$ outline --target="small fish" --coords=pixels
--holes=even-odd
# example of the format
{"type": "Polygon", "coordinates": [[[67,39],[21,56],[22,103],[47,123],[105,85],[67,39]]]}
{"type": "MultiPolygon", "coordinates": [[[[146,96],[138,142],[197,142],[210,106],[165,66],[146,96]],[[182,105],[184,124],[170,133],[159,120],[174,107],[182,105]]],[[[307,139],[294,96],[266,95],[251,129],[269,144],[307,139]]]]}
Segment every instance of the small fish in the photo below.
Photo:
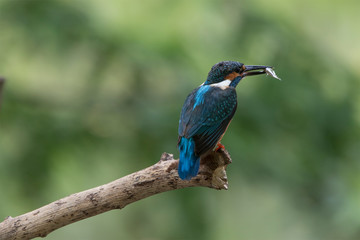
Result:
{"type": "Polygon", "coordinates": [[[276,75],[275,71],[271,68],[266,68],[265,70],[266,74],[272,76],[272,77],[277,79],[281,81],[281,79],[276,75]]]}

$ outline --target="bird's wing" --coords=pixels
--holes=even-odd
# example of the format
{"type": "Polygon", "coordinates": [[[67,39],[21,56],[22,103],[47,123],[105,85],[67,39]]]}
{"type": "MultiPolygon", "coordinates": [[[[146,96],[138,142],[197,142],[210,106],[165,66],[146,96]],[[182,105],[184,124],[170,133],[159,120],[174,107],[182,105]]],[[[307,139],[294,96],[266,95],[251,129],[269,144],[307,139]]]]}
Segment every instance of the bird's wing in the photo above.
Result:
{"type": "Polygon", "coordinates": [[[212,149],[213,149],[224,133],[234,114],[236,109],[237,101],[235,88],[230,87],[225,89],[222,89],[218,87],[210,87],[203,93],[200,99],[198,92],[201,87],[196,89],[190,94],[186,100],[181,114],[179,126],[179,137],[193,138],[195,142],[195,151],[197,155],[200,155],[212,149]]]}
{"type": "Polygon", "coordinates": [[[185,135],[185,131],[192,115],[194,115],[196,114],[192,112],[195,110],[193,107],[195,103],[195,98],[196,94],[200,87],[198,87],[191,92],[186,99],[183,106],[180,117],[179,124],[178,132],[179,136],[183,136],[185,135]]]}

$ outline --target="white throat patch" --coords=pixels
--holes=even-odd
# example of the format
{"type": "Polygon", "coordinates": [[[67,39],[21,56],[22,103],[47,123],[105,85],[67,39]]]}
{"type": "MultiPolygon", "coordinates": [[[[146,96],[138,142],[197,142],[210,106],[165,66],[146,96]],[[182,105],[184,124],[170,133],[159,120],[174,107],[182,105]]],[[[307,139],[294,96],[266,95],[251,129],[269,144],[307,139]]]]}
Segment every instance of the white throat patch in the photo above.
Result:
{"type": "Polygon", "coordinates": [[[218,87],[224,90],[227,88],[228,88],[232,81],[227,79],[225,80],[224,80],[218,83],[211,84],[210,86],[214,87],[218,87]]]}

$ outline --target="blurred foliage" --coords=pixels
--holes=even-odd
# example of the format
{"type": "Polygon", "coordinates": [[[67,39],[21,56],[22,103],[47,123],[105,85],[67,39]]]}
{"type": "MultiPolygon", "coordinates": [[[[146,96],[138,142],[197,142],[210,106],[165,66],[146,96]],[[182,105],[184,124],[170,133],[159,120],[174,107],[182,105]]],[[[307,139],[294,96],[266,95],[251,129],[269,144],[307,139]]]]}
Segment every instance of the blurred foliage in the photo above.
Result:
{"type": "Polygon", "coordinates": [[[120,212],[114,211],[62,228],[49,235],[47,239],[210,239],[340,239],[347,240],[360,238],[360,80],[360,54],[360,33],[358,29],[360,2],[350,0],[346,2],[265,0],[248,1],[166,1],[156,0],[137,2],[127,0],[87,1],[4,0],[0,2],[0,74],[7,78],[0,117],[0,219],[24,213],[67,195],[105,183],[155,163],[164,151],[176,153],[178,117],[184,100],[189,92],[204,81],[211,66],[221,60],[236,60],[249,64],[273,65],[282,82],[263,76],[244,80],[238,87],[238,110],[222,142],[232,154],[233,162],[228,169],[230,190],[221,192],[199,188],[174,191],[149,198],[127,207],[120,212]]]}

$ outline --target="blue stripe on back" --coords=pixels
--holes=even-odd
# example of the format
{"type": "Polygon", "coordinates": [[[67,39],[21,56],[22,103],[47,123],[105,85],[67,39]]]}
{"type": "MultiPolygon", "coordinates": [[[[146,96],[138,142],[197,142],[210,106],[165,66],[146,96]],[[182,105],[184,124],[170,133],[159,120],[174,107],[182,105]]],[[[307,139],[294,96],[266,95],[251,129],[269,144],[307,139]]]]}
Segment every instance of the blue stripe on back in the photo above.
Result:
{"type": "Polygon", "coordinates": [[[199,105],[204,103],[204,96],[206,92],[210,89],[210,86],[208,85],[204,85],[200,87],[196,93],[194,107],[193,105],[193,109],[195,109],[195,107],[199,105]]]}

